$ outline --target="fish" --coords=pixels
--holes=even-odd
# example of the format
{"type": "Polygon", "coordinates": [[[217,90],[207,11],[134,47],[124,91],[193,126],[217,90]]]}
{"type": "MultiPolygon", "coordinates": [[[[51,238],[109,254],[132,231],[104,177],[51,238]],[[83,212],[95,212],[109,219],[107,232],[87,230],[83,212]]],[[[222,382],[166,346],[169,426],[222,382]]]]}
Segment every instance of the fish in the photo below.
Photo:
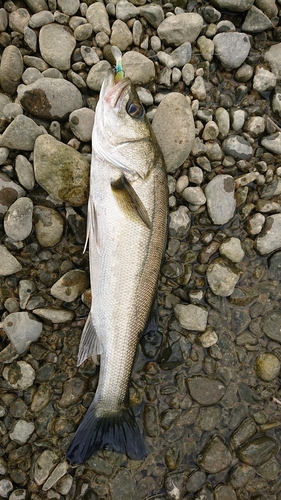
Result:
{"type": "Polygon", "coordinates": [[[92,300],[90,311],[81,336],[77,365],[79,366],[90,356],[100,364],[98,385],[93,401],[84,416],[65,454],[71,464],[82,464],[99,450],[106,449],[127,455],[130,459],[139,460],[147,456],[145,441],[132,409],[129,405],[128,388],[140,336],[148,329],[157,296],[158,278],[166,243],[168,208],[168,194],[166,168],[162,153],[139,98],[132,82],[124,73],[119,49],[115,49],[116,70],[110,69],[103,82],[96,110],[92,138],[92,152],[90,174],[90,189],[88,205],[86,246],[89,243],[89,263],[92,300]]]}

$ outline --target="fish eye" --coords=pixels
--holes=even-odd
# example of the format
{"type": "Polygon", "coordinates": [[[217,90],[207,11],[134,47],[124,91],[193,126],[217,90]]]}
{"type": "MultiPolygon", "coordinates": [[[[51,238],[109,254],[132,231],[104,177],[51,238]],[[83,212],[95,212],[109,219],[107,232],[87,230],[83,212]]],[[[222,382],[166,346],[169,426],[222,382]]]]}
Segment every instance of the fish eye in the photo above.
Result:
{"type": "Polygon", "coordinates": [[[132,117],[137,119],[142,118],[142,117],[144,113],[144,109],[141,103],[137,102],[128,102],[126,108],[127,113],[132,117]]]}

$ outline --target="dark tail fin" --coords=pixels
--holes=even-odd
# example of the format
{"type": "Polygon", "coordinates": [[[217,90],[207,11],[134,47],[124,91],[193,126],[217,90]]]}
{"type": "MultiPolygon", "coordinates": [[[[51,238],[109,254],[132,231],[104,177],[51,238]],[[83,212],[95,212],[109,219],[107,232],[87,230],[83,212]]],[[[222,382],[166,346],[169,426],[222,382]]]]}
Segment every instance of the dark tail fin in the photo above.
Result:
{"type": "Polygon", "coordinates": [[[81,464],[91,457],[93,453],[105,448],[120,453],[125,453],[129,458],[137,460],[144,459],[146,456],[145,444],[132,410],[128,409],[121,411],[117,414],[106,417],[97,417],[95,414],[95,405],[91,405],[79,426],[70,444],[65,457],[73,464],[81,464]]]}

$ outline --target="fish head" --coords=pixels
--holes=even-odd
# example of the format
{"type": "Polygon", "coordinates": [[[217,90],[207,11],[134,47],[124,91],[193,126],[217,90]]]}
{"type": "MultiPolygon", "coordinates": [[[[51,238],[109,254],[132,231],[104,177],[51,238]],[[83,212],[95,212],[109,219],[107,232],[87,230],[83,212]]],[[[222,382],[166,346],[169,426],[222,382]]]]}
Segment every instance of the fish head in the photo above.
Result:
{"type": "Polygon", "coordinates": [[[96,109],[95,124],[93,134],[93,149],[101,156],[112,164],[126,173],[126,168],[132,169],[132,163],[138,176],[144,178],[148,171],[152,168],[154,161],[157,147],[155,137],[152,131],[143,107],[139,99],[136,91],[129,77],[125,77],[116,82],[114,71],[110,71],[104,81],[101,89],[99,101],[96,109]]]}

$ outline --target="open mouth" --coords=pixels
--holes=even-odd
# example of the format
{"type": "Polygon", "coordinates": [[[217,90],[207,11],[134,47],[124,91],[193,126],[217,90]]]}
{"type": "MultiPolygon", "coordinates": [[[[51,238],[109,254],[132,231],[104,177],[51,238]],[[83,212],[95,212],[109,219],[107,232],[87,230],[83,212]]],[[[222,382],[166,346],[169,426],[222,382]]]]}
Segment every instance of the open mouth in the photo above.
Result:
{"type": "Polygon", "coordinates": [[[105,101],[113,108],[118,108],[119,106],[120,99],[124,90],[130,83],[130,79],[127,77],[125,77],[117,83],[114,83],[114,84],[108,91],[105,96],[105,101]]]}

